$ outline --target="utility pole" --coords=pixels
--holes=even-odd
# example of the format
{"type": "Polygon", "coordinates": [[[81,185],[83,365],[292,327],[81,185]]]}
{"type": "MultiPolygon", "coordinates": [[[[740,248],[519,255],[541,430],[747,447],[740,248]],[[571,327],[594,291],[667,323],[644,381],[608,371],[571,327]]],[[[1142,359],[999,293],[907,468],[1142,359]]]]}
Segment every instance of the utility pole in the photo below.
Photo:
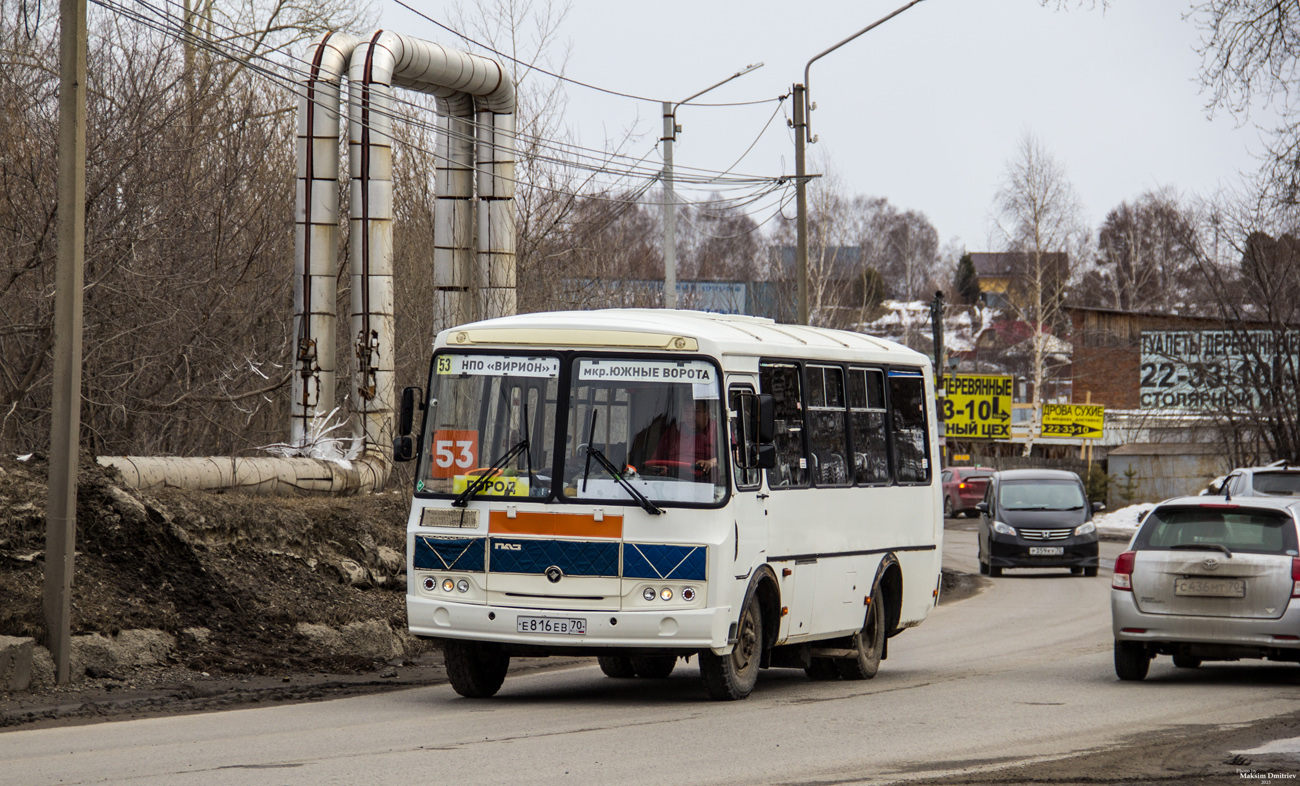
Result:
{"type": "Polygon", "coordinates": [[[664,230],[663,253],[665,272],[663,303],[665,308],[674,310],[677,306],[675,230],[676,216],[673,163],[673,145],[676,133],[682,130],[675,120],[675,112],[677,108],[738,77],[762,67],[764,62],[747,65],[741,70],[721,81],[675,104],[671,102],[662,102],[663,118],[663,168],[661,178],[664,185],[664,230]]]}
{"type": "Polygon", "coordinates": [[[677,309],[675,230],[676,216],[673,164],[673,145],[677,129],[673,103],[664,101],[662,105],[663,109],[664,148],[663,157],[664,164],[662,177],[664,189],[664,246],[663,250],[665,273],[663,304],[665,309],[677,309]]]}
{"type": "Polygon", "coordinates": [[[46,544],[43,603],[48,647],[55,661],[57,683],[66,683],[70,676],[70,599],[74,565],[81,389],[85,218],[85,96],[87,39],[85,0],[61,0],[58,195],[58,253],[56,267],[52,420],[48,486],[46,544]]]}
{"type": "Polygon", "coordinates": [[[806,177],[806,143],[805,86],[801,84],[793,85],[795,148],[797,220],[796,224],[796,260],[798,283],[798,324],[809,325],[810,320],[808,293],[809,284],[808,275],[808,259],[806,177]]]}
{"type": "Polygon", "coordinates": [[[911,1],[820,53],[808,61],[805,67],[803,83],[794,85],[795,110],[793,124],[795,128],[796,147],[797,240],[796,257],[799,298],[799,324],[809,325],[808,290],[807,219],[805,185],[806,181],[805,162],[805,144],[817,142],[817,137],[811,134],[810,113],[814,106],[808,99],[808,88],[810,84],[810,68],[814,62],[907,10],[923,0],[909,0],[911,1]]]}

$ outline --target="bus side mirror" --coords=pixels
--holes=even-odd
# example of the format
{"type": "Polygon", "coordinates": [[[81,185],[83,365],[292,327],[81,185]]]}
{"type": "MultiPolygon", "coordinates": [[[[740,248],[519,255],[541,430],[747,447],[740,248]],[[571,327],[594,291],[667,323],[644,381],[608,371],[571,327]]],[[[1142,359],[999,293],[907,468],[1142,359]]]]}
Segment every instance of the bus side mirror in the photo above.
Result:
{"type": "Polygon", "coordinates": [[[774,397],[769,394],[760,394],[758,398],[759,408],[759,417],[758,440],[760,444],[769,445],[775,440],[775,406],[774,397]]]}
{"type": "Polygon", "coordinates": [[[767,470],[774,469],[776,465],[776,450],[774,444],[760,444],[757,449],[757,455],[754,469],[767,470]]]}
{"type": "Polygon", "coordinates": [[[393,457],[395,462],[406,462],[415,458],[416,450],[415,440],[411,436],[413,425],[413,418],[417,403],[422,397],[422,390],[417,387],[405,387],[402,392],[398,415],[397,433],[393,441],[393,457]]]}

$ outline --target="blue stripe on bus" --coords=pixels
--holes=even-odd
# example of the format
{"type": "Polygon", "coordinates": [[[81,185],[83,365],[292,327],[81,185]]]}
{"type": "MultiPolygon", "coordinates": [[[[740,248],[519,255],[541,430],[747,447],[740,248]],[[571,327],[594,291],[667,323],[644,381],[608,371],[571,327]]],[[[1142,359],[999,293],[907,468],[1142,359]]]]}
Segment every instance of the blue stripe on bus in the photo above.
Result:
{"type": "Polygon", "coordinates": [[[706,579],[707,553],[706,546],[626,543],[624,547],[623,562],[623,578],[702,581],[706,579]]]}
{"type": "Polygon", "coordinates": [[[453,570],[461,572],[483,572],[485,567],[486,538],[447,538],[423,536],[416,536],[413,558],[413,565],[416,570],[453,570]]]}
{"type": "Polygon", "coordinates": [[[551,566],[557,566],[567,576],[589,576],[618,577],[619,544],[615,542],[567,541],[563,540],[539,539],[491,538],[490,573],[505,573],[542,574],[551,566]]]}

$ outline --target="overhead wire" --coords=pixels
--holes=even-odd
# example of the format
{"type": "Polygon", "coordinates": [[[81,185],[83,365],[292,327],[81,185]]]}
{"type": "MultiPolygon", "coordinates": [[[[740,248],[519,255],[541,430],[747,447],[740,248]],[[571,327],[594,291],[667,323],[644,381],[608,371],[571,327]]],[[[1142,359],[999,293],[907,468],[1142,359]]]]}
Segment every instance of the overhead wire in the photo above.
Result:
{"type": "MultiPolygon", "coordinates": [[[[183,40],[223,58],[237,62],[298,96],[303,96],[301,83],[309,73],[301,58],[281,52],[289,61],[303,64],[299,67],[272,59],[261,53],[239,46],[233,42],[248,36],[213,19],[200,16],[194,17],[226,31],[232,35],[220,43],[197,34],[179,17],[144,0],[134,0],[134,5],[148,9],[152,15],[139,12],[120,0],[91,0],[94,4],[169,37],[183,40]]],[[[600,184],[607,191],[616,190],[618,184],[630,179],[646,179],[645,183],[632,191],[640,197],[645,194],[659,177],[661,170],[641,168],[646,158],[657,149],[657,144],[638,159],[609,151],[599,151],[522,134],[517,137],[558,153],[552,156],[538,156],[540,160],[563,167],[590,170],[584,185],[592,184],[598,174],[614,178],[600,184]],[[611,169],[614,160],[623,160],[622,169],[611,169]],[[560,157],[567,152],[573,159],[560,157]]],[[[682,185],[710,185],[715,191],[747,189],[746,193],[730,199],[710,199],[712,205],[751,205],[774,191],[789,186],[788,179],[757,176],[736,177],[710,170],[683,167],[682,185]]],[[[449,133],[447,129],[421,119],[417,114],[428,111],[428,107],[395,95],[396,103],[409,107],[416,114],[411,116],[388,112],[391,120],[438,133],[449,133]]],[[[553,193],[570,194],[567,190],[551,188],[535,182],[521,184],[553,193]]],[[[733,167],[750,152],[773,122],[771,117],[759,135],[733,167]]],[[[626,203],[623,197],[573,194],[577,196],[626,203]]],[[[437,153],[407,141],[408,145],[437,159],[444,158],[437,153]]],[[[781,110],[785,96],[781,96],[773,116],[781,110]]]]}

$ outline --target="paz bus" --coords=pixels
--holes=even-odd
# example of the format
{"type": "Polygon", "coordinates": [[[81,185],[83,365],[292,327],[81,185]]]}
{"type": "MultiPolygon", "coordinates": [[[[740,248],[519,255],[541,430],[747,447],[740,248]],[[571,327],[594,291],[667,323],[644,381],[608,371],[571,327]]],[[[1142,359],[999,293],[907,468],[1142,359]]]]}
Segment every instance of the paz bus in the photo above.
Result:
{"type": "Polygon", "coordinates": [[[407,618],[413,635],[442,641],[449,681],[462,697],[491,697],[501,688],[511,656],[591,655],[610,678],[667,678],[680,659],[696,658],[704,689],[715,700],[748,697],[762,668],[797,668],[814,680],[871,679],[888,653],[888,639],[922,621],[938,600],[942,525],[932,367],[925,356],[899,345],[856,333],[781,324],[762,318],[671,310],[629,309],[516,315],[451,328],[437,335],[426,390],[403,390],[393,450],[398,461],[418,461],[407,534],[407,618]]]}

